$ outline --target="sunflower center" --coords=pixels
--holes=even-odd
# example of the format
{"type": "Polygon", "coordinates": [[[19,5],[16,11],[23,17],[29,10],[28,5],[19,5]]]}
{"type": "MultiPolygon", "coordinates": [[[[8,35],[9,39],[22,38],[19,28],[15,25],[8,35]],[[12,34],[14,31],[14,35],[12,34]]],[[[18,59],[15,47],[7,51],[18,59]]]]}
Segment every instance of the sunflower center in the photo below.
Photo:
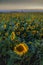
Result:
{"type": "Polygon", "coordinates": [[[17,51],[22,52],[24,50],[23,46],[19,45],[21,46],[19,46],[15,49],[17,49],[17,51]]]}

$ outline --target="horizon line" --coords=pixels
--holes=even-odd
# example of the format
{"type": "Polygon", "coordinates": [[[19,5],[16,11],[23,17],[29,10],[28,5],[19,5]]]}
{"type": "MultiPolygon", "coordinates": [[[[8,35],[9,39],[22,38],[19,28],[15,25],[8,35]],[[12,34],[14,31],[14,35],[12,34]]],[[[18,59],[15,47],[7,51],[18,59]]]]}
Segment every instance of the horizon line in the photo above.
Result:
{"type": "Polygon", "coordinates": [[[43,12],[43,9],[12,9],[10,10],[0,10],[0,12],[43,12]]]}

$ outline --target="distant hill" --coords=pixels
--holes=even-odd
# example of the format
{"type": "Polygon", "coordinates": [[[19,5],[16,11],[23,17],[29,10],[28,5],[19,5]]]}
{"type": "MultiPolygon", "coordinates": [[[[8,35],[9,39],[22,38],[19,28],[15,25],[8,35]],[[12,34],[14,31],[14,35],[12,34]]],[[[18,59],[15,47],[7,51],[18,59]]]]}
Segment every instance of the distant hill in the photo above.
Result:
{"type": "Polygon", "coordinates": [[[14,10],[0,10],[0,13],[5,12],[43,12],[43,9],[18,9],[14,10]]]}

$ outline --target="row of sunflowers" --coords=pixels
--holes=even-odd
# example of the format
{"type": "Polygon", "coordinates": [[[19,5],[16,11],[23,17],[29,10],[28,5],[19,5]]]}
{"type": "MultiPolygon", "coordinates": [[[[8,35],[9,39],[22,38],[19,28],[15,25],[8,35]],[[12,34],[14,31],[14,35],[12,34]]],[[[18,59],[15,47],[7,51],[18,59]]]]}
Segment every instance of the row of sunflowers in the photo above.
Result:
{"type": "Polygon", "coordinates": [[[4,65],[40,65],[41,62],[41,65],[43,64],[43,58],[42,60],[43,56],[43,13],[21,13],[23,12],[19,13],[15,12],[17,13],[0,13],[0,59],[1,57],[0,61],[1,61],[0,65],[3,65],[4,62],[4,65]]]}

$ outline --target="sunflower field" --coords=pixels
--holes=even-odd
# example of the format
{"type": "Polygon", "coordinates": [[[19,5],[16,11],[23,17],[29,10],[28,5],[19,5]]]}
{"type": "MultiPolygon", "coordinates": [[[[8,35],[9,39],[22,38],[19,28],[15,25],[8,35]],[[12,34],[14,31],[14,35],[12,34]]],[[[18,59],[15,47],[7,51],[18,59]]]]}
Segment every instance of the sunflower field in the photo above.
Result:
{"type": "Polygon", "coordinates": [[[30,13],[26,12],[28,13],[20,12],[10,12],[12,13],[8,12],[10,13],[0,13],[0,65],[43,65],[43,13],[30,13]]]}

